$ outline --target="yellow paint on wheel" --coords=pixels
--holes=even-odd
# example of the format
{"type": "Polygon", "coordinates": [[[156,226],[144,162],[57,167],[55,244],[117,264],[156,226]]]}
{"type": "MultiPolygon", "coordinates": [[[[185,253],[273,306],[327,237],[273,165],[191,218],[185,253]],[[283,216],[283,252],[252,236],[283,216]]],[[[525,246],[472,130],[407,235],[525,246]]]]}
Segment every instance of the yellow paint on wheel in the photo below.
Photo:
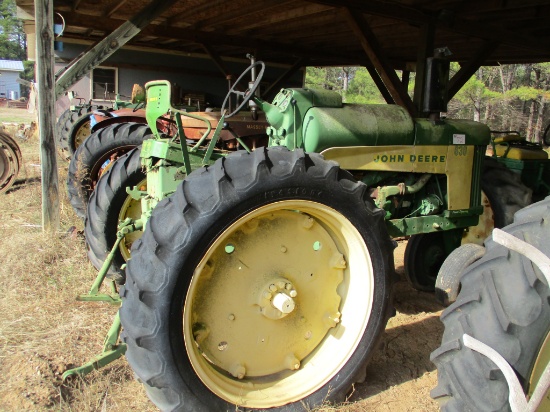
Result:
{"type": "MultiPolygon", "coordinates": [[[[136,200],[128,195],[123,204],[120,211],[118,221],[121,222],[128,218],[136,220],[141,218],[141,200],[136,200]]],[[[131,247],[134,241],[142,237],[143,231],[139,230],[126,235],[124,239],[120,244],[119,249],[125,261],[129,261],[131,247]]],[[[147,183],[146,178],[136,186],[142,190],[146,191],[147,183]]]]}
{"type": "Polygon", "coordinates": [[[346,217],[326,205],[304,200],[289,200],[263,206],[237,220],[216,238],[197,266],[188,290],[184,306],[184,337],[187,354],[197,375],[213,393],[231,403],[254,408],[279,406],[302,399],[323,386],[343,368],[355,350],[365,331],[371,313],[373,297],[373,271],[369,253],[360,234],[346,217]]]}

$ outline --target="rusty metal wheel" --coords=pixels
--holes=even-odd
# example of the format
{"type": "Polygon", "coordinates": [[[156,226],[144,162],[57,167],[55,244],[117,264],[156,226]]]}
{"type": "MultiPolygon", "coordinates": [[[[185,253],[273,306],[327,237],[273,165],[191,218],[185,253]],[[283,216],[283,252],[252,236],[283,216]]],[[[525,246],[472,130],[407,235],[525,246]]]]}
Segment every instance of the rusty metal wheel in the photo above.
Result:
{"type": "Polygon", "coordinates": [[[11,136],[4,132],[0,131],[0,193],[5,193],[13,186],[22,165],[22,159],[20,149],[16,142],[11,136]]]}

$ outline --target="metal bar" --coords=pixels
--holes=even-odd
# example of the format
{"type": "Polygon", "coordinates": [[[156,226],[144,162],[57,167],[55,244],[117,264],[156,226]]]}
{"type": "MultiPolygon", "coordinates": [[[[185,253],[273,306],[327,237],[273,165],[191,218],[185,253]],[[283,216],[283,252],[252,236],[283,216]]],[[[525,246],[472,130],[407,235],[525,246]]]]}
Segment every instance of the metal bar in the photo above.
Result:
{"type": "Polygon", "coordinates": [[[93,47],[77,61],[57,79],[55,90],[56,98],[60,98],[66,90],[109,57],[139,33],[145,27],[175,3],[178,0],[156,0],[151,3],[133,18],[125,22],[93,47]]]}
{"type": "Polygon", "coordinates": [[[417,55],[416,67],[415,84],[413,98],[414,105],[420,114],[422,111],[424,98],[425,80],[425,71],[427,58],[432,56],[434,48],[435,25],[433,20],[429,20],[420,28],[420,46],[417,55]]]}
{"type": "Polygon", "coordinates": [[[119,358],[125,354],[127,347],[125,343],[120,343],[117,345],[121,329],[121,324],[118,310],[112,324],[105,338],[103,352],[98,356],[94,358],[90,361],[79,367],[67,370],[63,373],[62,377],[63,381],[72,376],[83,376],[108,364],[119,358]]]}
{"type": "Polygon", "coordinates": [[[183,159],[186,175],[188,175],[191,173],[192,169],[189,156],[188,148],[186,142],[185,134],[184,133],[180,114],[177,112],[175,117],[179,135],[180,137],[180,143],[182,151],[183,159]]]}

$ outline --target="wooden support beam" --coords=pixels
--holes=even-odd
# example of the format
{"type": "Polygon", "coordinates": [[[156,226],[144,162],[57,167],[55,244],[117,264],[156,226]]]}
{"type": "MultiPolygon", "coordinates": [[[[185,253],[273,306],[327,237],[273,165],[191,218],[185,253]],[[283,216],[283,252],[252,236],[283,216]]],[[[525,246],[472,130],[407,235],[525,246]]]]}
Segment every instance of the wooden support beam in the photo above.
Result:
{"type": "Polygon", "coordinates": [[[231,75],[231,74],[220,57],[209,45],[205,44],[201,44],[202,48],[204,49],[207,54],[212,60],[216,66],[222,73],[226,78],[231,75]]]}
{"type": "Polygon", "coordinates": [[[454,96],[475,73],[483,63],[501,43],[494,41],[490,41],[485,43],[484,43],[471,60],[461,66],[460,70],[450,79],[447,90],[448,100],[451,100],[454,96]]]}
{"type": "MultiPolygon", "coordinates": [[[[278,41],[271,41],[261,40],[253,37],[226,35],[215,32],[209,32],[187,28],[169,27],[165,27],[162,25],[150,25],[141,31],[141,35],[154,36],[161,38],[172,39],[176,39],[199,44],[215,44],[219,46],[243,47],[249,50],[255,49],[260,50],[270,50],[274,51],[285,50],[285,52],[312,59],[320,59],[328,61],[341,61],[349,59],[351,57],[337,50],[330,52],[314,50],[308,47],[303,47],[296,44],[282,43],[278,41]]],[[[63,14],[67,25],[88,28],[92,28],[105,31],[115,31],[120,24],[119,20],[68,12],[63,14]]]]}
{"type": "Polygon", "coordinates": [[[66,90],[109,57],[139,33],[145,27],[152,21],[174,4],[178,0],[155,0],[140,12],[133,18],[125,22],[94,46],[82,56],[79,56],[77,61],[73,61],[69,66],[58,78],[56,83],[55,92],[56,98],[60,98],[66,90]]]}
{"type": "Polygon", "coordinates": [[[53,26],[53,0],[35,0],[34,4],[35,12],[35,19],[37,39],[36,43],[37,51],[36,55],[37,65],[37,72],[36,77],[38,85],[38,109],[40,144],[41,180],[42,194],[42,226],[44,231],[53,232],[58,231],[60,222],[59,203],[59,193],[55,141],[54,136],[55,114],[54,107],[55,103],[54,90],[54,56],[53,43],[54,39],[53,26]]]}
{"type": "Polygon", "coordinates": [[[307,59],[303,58],[298,58],[293,65],[278,78],[265,90],[261,93],[265,97],[269,97],[272,93],[274,94],[282,85],[287,80],[292,76],[301,68],[307,65],[307,59]]]}
{"type": "MultiPolygon", "coordinates": [[[[506,29],[495,24],[479,24],[479,22],[474,21],[452,16],[452,21],[447,21],[443,19],[436,20],[437,27],[443,30],[461,34],[470,37],[475,37],[483,39],[500,41],[504,44],[542,53],[546,55],[550,46],[547,42],[542,42],[538,39],[531,36],[525,36],[516,32],[512,29],[506,29]]],[[[432,16],[420,9],[405,5],[400,4],[394,1],[371,0],[367,1],[361,0],[307,0],[310,2],[328,5],[335,7],[352,9],[357,12],[381,16],[406,22],[417,25],[425,24],[431,20],[432,16]]],[[[526,1],[524,0],[517,0],[518,6],[526,1]]],[[[484,3],[477,1],[476,5],[484,3]]]]}
{"type": "Polygon", "coordinates": [[[408,91],[408,87],[410,80],[410,71],[406,70],[403,70],[402,73],[401,83],[403,84],[403,88],[404,86],[408,91]]]}
{"type": "Polygon", "coordinates": [[[413,98],[414,105],[418,113],[422,113],[424,95],[427,57],[433,57],[434,47],[435,27],[435,23],[432,19],[424,23],[420,30],[420,45],[417,54],[415,84],[413,98]]]}
{"type": "Polygon", "coordinates": [[[379,75],[388,91],[395,102],[404,107],[413,117],[416,111],[412,101],[407,93],[403,88],[397,75],[389,63],[368,23],[360,12],[345,7],[343,9],[347,20],[356,37],[359,39],[363,49],[379,75]]]}
{"type": "Polygon", "coordinates": [[[110,17],[124,5],[127,1],[128,0],[121,0],[111,9],[106,11],[106,12],[104,15],[104,17],[110,17]]]}
{"type": "Polygon", "coordinates": [[[374,82],[387,104],[395,104],[395,101],[382,80],[371,61],[369,60],[365,63],[365,67],[371,76],[374,82]]]}

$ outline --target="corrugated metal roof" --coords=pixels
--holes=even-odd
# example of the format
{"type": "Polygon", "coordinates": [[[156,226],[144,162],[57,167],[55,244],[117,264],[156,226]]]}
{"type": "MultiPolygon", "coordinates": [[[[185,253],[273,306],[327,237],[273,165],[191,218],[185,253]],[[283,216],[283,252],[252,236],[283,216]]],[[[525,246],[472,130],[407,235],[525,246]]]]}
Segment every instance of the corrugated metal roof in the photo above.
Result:
{"type": "Polygon", "coordinates": [[[19,71],[24,71],[24,67],[22,61],[2,60],[0,60],[0,70],[19,71]]]}

